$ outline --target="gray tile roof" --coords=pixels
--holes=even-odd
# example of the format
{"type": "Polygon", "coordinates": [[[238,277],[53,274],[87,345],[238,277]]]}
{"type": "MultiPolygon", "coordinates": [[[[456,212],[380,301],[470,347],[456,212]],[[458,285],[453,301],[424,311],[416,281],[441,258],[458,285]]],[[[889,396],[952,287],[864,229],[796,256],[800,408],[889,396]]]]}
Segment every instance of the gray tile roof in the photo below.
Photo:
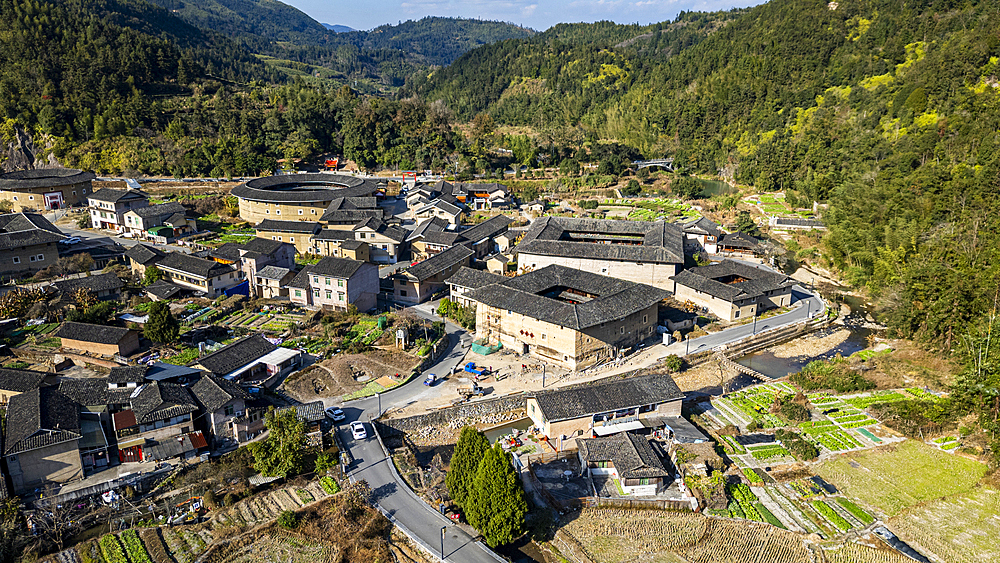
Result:
{"type": "Polygon", "coordinates": [[[260,335],[251,335],[192,362],[192,365],[200,365],[217,376],[223,376],[266,355],[278,348],[260,335]]]}
{"type": "Polygon", "coordinates": [[[448,221],[438,217],[435,217],[423,220],[414,228],[408,236],[406,240],[415,240],[423,237],[429,233],[443,231],[449,225],[448,221]]]}
{"type": "Polygon", "coordinates": [[[362,267],[366,263],[346,258],[330,257],[325,257],[309,269],[311,274],[333,277],[337,278],[348,279],[362,267]]]}
{"type": "Polygon", "coordinates": [[[667,471],[661,460],[652,449],[646,437],[629,432],[625,432],[609,436],[587,439],[581,439],[577,440],[581,458],[588,462],[612,461],[620,477],[628,479],[643,478],[670,477],[671,473],[667,471]]]}
{"type": "Polygon", "coordinates": [[[390,226],[378,219],[370,218],[358,223],[353,229],[355,231],[365,228],[371,229],[377,233],[399,243],[406,239],[407,233],[404,229],[394,226],[390,226]]]}
{"type": "Polygon", "coordinates": [[[80,439],[82,437],[79,418],[79,405],[53,387],[32,389],[10,398],[8,402],[5,427],[4,454],[10,455],[80,439]]]}
{"type": "Polygon", "coordinates": [[[278,413],[294,409],[298,418],[307,422],[315,422],[323,420],[325,417],[324,405],[322,401],[316,401],[308,403],[279,408],[278,413]]]}
{"type": "Polygon", "coordinates": [[[321,227],[320,222],[292,221],[288,221],[265,219],[255,226],[256,231],[275,232],[283,232],[312,234],[318,231],[321,227]]]}
{"type": "Polygon", "coordinates": [[[378,188],[378,183],[373,180],[344,175],[320,173],[321,174],[293,174],[273,176],[254,179],[232,189],[231,194],[238,198],[266,202],[317,202],[330,201],[338,197],[362,197],[372,195],[378,188]]]}
{"type": "Polygon", "coordinates": [[[64,238],[63,234],[52,224],[40,215],[31,213],[13,213],[0,215],[0,250],[54,243],[64,238]]]}
{"type": "Polygon", "coordinates": [[[78,341],[112,345],[117,344],[131,331],[125,328],[67,321],[54,333],[55,337],[78,341]]]}
{"type": "Polygon", "coordinates": [[[478,242],[483,239],[496,237],[507,231],[509,226],[514,220],[505,215],[497,215],[481,223],[459,232],[462,240],[474,243],[478,242]]]}
{"type": "Polygon", "coordinates": [[[431,211],[436,208],[446,212],[448,214],[457,216],[462,212],[462,208],[455,204],[440,198],[434,200],[414,211],[416,214],[420,214],[431,211]]]}
{"type": "Polygon", "coordinates": [[[75,169],[61,168],[46,168],[42,169],[22,170],[0,174],[0,190],[6,190],[15,191],[19,189],[26,189],[42,187],[56,187],[91,181],[97,176],[93,173],[75,169]]]}
{"type": "Polygon", "coordinates": [[[579,330],[624,318],[659,302],[670,295],[668,291],[646,285],[556,265],[551,265],[513,278],[506,278],[503,282],[483,287],[466,294],[468,298],[492,307],[514,311],[526,316],[575,330],[579,330]],[[587,298],[565,293],[568,288],[593,297],[587,298]]]}
{"type": "Polygon", "coordinates": [[[167,203],[158,204],[134,209],[129,211],[143,218],[163,217],[172,215],[176,213],[185,214],[185,208],[178,202],[165,202],[167,203]]]}
{"type": "Polygon", "coordinates": [[[723,233],[718,224],[704,217],[698,217],[700,218],[690,221],[681,223],[680,225],[684,233],[709,235],[716,237],[722,236],[723,233]]]}
{"type": "Polygon", "coordinates": [[[432,231],[424,234],[422,239],[424,243],[446,246],[452,246],[459,242],[464,240],[461,234],[451,231],[432,231]]]}
{"type": "Polygon", "coordinates": [[[87,197],[95,200],[116,203],[124,199],[148,199],[148,194],[137,190],[102,188],[93,193],[87,197]]]}
{"type": "Polygon", "coordinates": [[[643,262],[671,264],[684,264],[683,242],[683,233],[679,227],[662,221],[650,222],[552,217],[543,217],[533,222],[516,249],[518,253],[606,260],[643,262]],[[598,242],[605,238],[620,239],[622,244],[598,242]],[[591,236],[596,242],[587,242],[591,236]]]}
{"type": "Polygon", "coordinates": [[[368,242],[357,240],[346,240],[340,245],[343,250],[357,250],[364,246],[367,246],[368,242]]]}
{"type": "Polygon", "coordinates": [[[0,389],[11,392],[22,393],[40,387],[43,380],[49,374],[31,370],[0,368],[0,389]]]}
{"type": "Polygon", "coordinates": [[[719,247],[738,248],[752,250],[760,249],[760,242],[756,238],[741,232],[724,234],[718,241],[719,247]]]}
{"type": "Polygon", "coordinates": [[[311,266],[308,265],[303,267],[287,285],[287,287],[295,289],[308,289],[311,287],[309,283],[309,276],[311,272],[311,266]]]}
{"type": "Polygon", "coordinates": [[[160,382],[153,382],[139,387],[132,393],[130,403],[136,419],[139,424],[145,424],[175,417],[192,412],[198,409],[198,405],[187,388],[176,384],[160,382]]]}
{"type": "Polygon", "coordinates": [[[351,224],[370,219],[375,219],[380,220],[384,217],[384,213],[382,209],[338,209],[336,210],[327,210],[321,217],[321,221],[329,223],[347,224],[351,224]]]}
{"type": "Polygon", "coordinates": [[[181,287],[164,280],[158,280],[145,288],[146,292],[160,299],[169,299],[183,291],[181,287]]]}
{"type": "Polygon", "coordinates": [[[410,276],[415,277],[418,281],[422,281],[439,273],[456,264],[460,263],[473,255],[473,251],[464,246],[454,246],[434,255],[427,259],[405,270],[405,273],[410,276]]]}
{"type": "Polygon", "coordinates": [[[157,267],[164,269],[170,269],[198,277],[203,279],[223,275],[223,274],[236,271],[235,265],[225,265],[215,261],[192,256],[179,252],[171,252],[159,261],[157,267]]]}
{"type": "Polygon", "coordinates": [[[669,374],[649,374],[639,376],[587,384],[566,388],[535,393],[535,398],[545,418],[551,422],[573,419],[648,405],[655,405],[683,399],[684,395],[669,374]]]}
{"type": "Polygon", "coordinates": [[[814,219],[805,219],[795,218],[779,217],[774,220],[775,226],[788,226],[811,227],[815,227],[820,228],[825,226],[822,221],[814,219]]]}
{"type": "Polygon", "coordinates": [[[238,399],[249,400],[252,396],[237,383],[211,374],[204,374],[189,389],[200,405],[208,412],[216,412],[231,401],[238,399]]]}
{"type": "Polygon", "coordinates": [[[750,299],[762,296],[769,291],[781,290],[794,284],[788,276],[730,260],[725,260],[717,264],[684,270],[671,278],[678,284],[713,296],[728,301],[750,299]]]}
{"type": "Polygon", "coordinates": [[[353,231],[337,229],[322,229],[314,234],[311,238],[314,240],[339,240],[343,241],[350,240],[355,240],[356,236],[353,231]]]}
{"type": "Polygon", "coordinates": [[[124,255],[140,264],[146,265],[152,262],[156,262],[161,258],[166,255],[166,253],[155,248],[140,243],[127,250],[124,255]]]}
{"type": "Polygon", "coordinates": [[[114,404],[121,405],[129,405],[130,395],[136,388],[109,389],[109,383],[107,378],[68,378],[61,381],[58,387],[59,391],[82,406],[105,406],[114,404]]]}
{"type": "Polygon", "coordinates": [[[450,285],[473,289],[477,289],[488,285],[505,282],[508,278],[504,276],[463,266],[454,274],[445,281],[450,285]]]}
{"type": "Polygon", "coordinates": [[[114,383],[118,384],[125,383],[143,383],[145,380],[145,376],[149,366],[141,365],[139,366],[119,366],[111,368],[107,380],[110,383],[114,383]]]}
{"type": "Polygon", "coordinates": [[[53,285],[60,293],[68,293],[83,288],[88,289],[93,292],[110,291],[115,291],[121,289],[126,284],[113,272],[106,273],[54,282],[53,285]]]}
{"type": "Polygon", "coordinates": [[[258,271],[256,274],[257,278],[272,280],[280,280],[292,272],[292,270],[288,268],[284,268],[272,265],[268,265],[258,271]]]}

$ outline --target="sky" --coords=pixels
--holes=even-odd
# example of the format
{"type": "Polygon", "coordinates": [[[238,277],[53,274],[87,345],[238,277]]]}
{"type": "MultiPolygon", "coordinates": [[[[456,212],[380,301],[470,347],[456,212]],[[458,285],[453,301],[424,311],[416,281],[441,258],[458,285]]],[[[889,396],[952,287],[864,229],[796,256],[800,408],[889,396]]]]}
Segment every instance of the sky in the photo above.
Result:
{"type": "Polygon", "coordinates": [[[368,30],[383,24],[396,24],[402,21],[419,19],[426,16],[443,16],[505,21],[542,31],[558,23],[610,20],[620,23],[635,23],[646,24],[671,20],[681,11],[712,11],[728,9],[737,6],[747,6],[760,3],[752,0],[355,0],[347,2],[336,0],[282,0],[306,13],[321,23],[338,24],[361,30],[368,30]]]}

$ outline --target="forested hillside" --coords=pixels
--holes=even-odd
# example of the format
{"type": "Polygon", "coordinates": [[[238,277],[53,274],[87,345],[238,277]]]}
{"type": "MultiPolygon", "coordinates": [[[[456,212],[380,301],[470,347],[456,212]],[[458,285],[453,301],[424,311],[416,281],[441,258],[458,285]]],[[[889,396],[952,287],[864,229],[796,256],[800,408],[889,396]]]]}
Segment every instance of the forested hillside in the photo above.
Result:
{"type": "Polygon", "coordinates": [[[66,0],[61,2],[0,0],[0,21],[4,22],[0,35],[0,115],[69,140],[130,133],[137,127],[154,127],[159,117],[151,108],[152,95],[185,93],[191,84],[220,81],[244,84],[251,80],[276,80],[278,75],[224,37],[200,31],[153,5],[140,0],[66,0]]]}
{"type": "Polygon", "coordinates": [[[831,228],[824,240],[825,256],[854,285],[867,284],[880,299],[896,331],[953,347],[963,329],[993,306],[999,275],[1000,155],[997,150],[1000,125],[1000,43],[997,0],[972,2],[877,0],[831,3],[815,0],[775,0],[719,23],[726,15],[689,14],[614,47],[615,37],[591,45],[539,37],[472,51],[426,80],[413,80],[412,90],[429,100],[442,99],[465,119],[486,111],[500,124],[581,126],[599,138],[619,140],[651,157],[672,156],[689,171],[727,175],[762,190],[788,190],[800,198],[830,204],[824,218],[831,228]]]}
{"type": "Polygon", "coordinates": [[[186,21],[200,28],[213,30],[234,38],[290,42],[297,44],[324,44],[329,36],[334,33],[327,30],[324,26],[296,8],[276,0],[151,0],[152,2],[169,10],[186,21]]]}

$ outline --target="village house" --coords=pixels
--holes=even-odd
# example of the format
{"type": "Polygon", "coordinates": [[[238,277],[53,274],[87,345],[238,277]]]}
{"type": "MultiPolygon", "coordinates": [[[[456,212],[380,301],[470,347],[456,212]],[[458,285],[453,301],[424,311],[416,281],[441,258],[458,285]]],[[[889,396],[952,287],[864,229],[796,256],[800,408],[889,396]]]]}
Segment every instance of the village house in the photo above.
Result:
{"type": "Polygon", "coordinates": [[[351,253],[355,256],[361,255],[365,258],[353,258],[363,261],[369,261],[368,243],[356,239],[357,235],[352,231],[329,229],[322,229],[309,238],[309,253],[318,256],[350,257],[346,254],[351,253]],[[354,250],[344,250],[346,245],[354,250]]]}
{"type": "Polygon", "coordinates": [[[349,305],[353,305],[361,312],[373,309],[376,305],[380,285],[378,267],[372,264],[344,258],[327,257],[322,259],[315,265],[307,266],[288,284],[289,300],[298,305],[345,311],[349,305]]]}
{"type": "Polygon", "coordinates": [[[759,240],[752,236],[741,232],[727,233],[718,239],[717,251],[721,256],[735,257],[741,259],[748,259],[752,260],[763,254],[763,249],[759,240]]]}
{"type": "Polygon", "coordinates": [[[412,214],[414,219],[418,220],[422,219],[437,218],[447,221],[450,226],[454,227],[461,224],[462,219],[465,214],[465,208],[459,203],[453,203],[440,199],[436,199],[432,201],[412,209],[412,214]]]}
{"type": "Polygon", "coordinates": [[[436,254],[427,259],[396,273],[392,276],[394,288],[394,301],[401,303],[414,304],[421,303],[430,299],[432,295],[446,288],[445,280],[449,278],[463,266],[468,266],[474,252],[465,246],[459,245],[436,254]]]}
{"type": "Polygon", "coordinates": [[[150,205],[127,211],[124,215],[124,230],[139,239],[148,240],[165,243],[180,235],[197,231],[196,220],[187,218],[185,208],[178,202],[168,202],[163,204],[150,205]]]}
{"type": "Polygon", "coordinates": [[[720,319],[726,321],[735,321],[755,316],[770,308],[791,305],[793,281],[786,275],[730,260],[724,260],[720,263],[685,270],[673,277],[676,284],[675,298],[680,301],[688,301],[707,310],[720,319]]]}
{"type": "Polygon", "coordinates": [[[139,340],[137,332],[128,328],[108,326],[66,321],[53,335],[61,339],[61,346],[66,349],[81,352],[95,353],[105,356],[120,356],[127,357],[139,350],[139,340]]]}
{"type": "Polygon", "coordinates": [[[11,398],[24,392],[39,388],[50,374],[31,370],[0,368],[0,405],[6,405],[11,398]]]}
{"type": "Polygon", "coordinates": [[[117,437],[119,462],[129,462],[168,459],[174,457],[193,457],[196,449],[190,446],[200,440],[204,444],[204,438],[199,431],[194,439],[187,435],[195,433],[193,417],[199,407],[187,387],[171,383],[154,382],[141,385],[130,394],[129,408],[112,414],[113,428],[117,437]]]}
{"type": "Polygon", "coordinates": [[[655,287],[556,265],[552,265],[465,293],[464,298],[477,303],[476,338],[493,344],[498,343],[518,354],[529,354],[571,370],[578,370],[616,358],[621,353],[654,336],[660,302],[669,296],[669,292],[655,287]]]}
{"type": "Polygon", "coordinates": [[[178,297],[184,290],[178,286],[163,280],[158,280],[144,288],[147,297],[154,301],[162,301],[178,297]]]}
{"type": "Polygon", "coordinates": [[[140,243],[130,248],[125,252],[125,256],[129,261],[130,268],[134,275],[140,278],[144,277],[147,269],[155,264],[167,254],[151,246],[140,243]]]}
{"type": "Polygon", "coordinates": [[[566,218],[548,216],[534,221],[516,248],[519,272],[525,272],[551,265],[559,265],[674,291],[672,277],[684,265],[683,233],[679,227],[662,221],[652,222],[566,218]]]}
{"type": "Polygon", "coordinates": [[[265,219],[255,226],[256,237],[290,243],[294,246],[297,253],[303,255],[315,253],[312,249],[311,237],[322,229],[322,225],[318,222],[265,219]]]}
{"type": "Polygon", "coordinates": [[[259,334],[246,337],[194,361],[190,366],[201,369],[221,378],[235,381],[244,386],[266,386],[278,378],[298,368],[302,359],[302,353],[297,350],[278,347],[259,334]]]}
{"type": "Polygon", "coordinates": [[[681,417],[681,406],[684,395],[669,374],[649,374],[580,385],[548,391],[537,392],[527,398],[527,415],[550,441],[562,440],[561,450],[571,448],[570,439],[609,435],[646,428],[662,428],[671,421],[681,417]]]}
{"type": "Polygon", "coordinates": [[[21,170],[0,174],[0,200],[11,201],[11,210],[18,213],[58,209],[77,205],[85,201],[88,195],[92,193],[92,180],[96,177],[94,173],[74,169],[58,168],[41,168],[43,169],[21,170]]]}
{"type": "Polygon", "coordinates": [[[407,235],[405,230],[396,226],[391,226],[378,219],[369,219],[356,225],[353,230],[358,240],[367,243],[370,260],[375,263],[387,264],[395,264],[398,259],[407,235]]]}
{"type": "Polygon", "coordinates": [[[724,234],[720,227],[714,222],[704,217],[699,218],[686,222],[684,222],[679,225],[683,232],[684,236],[684,240],[685,250],[691,252],[706,252],[714,255],[717,251],[717,243],[720,237],[724,234]]]}
{"type": "Polygon", "coordinates": [[[294,278],[295,273],[292,269],[275,266],[266,266],[255,274],[256,284],[249,287],[256,298],[273,299],[280,299],[288,297],[288,291],[287,284],[294,278]]]}
{"type": "MultiPolygon", "coordinates": [[[[457,245],[464,245],[473,250],[476,261],[500,250],[496,239],[507,231],[512,219],[504,215],[500,215],[461,231],[425,230],[420,237],[414,237],[411,233],[411,246],[415,254],[422,256],[430,256],[457,245]]],[[[425,220],[426,221],[438,221],[441,219],[425,220]]]]}
{"type": "Polygon", "coordinates": [[[251,400],[251,395],[237,383],[211,374],[203,374],[190,388],[191,392],[203,411],[200,417],[201,424],[205,429],[205,435],[211,447],[217,447],[219,441],[225,438],[233,438],[231,421],[238,416],[242,416],[246,410],[246,403],[251,400]]]}
{"type": "Polygon", "coordinates": [[[290,270],[295,270],[295,248],[291,243],[266,239],[257,237],[243,243],[227,243],[215,249],[208,251],[208,257],[221,264],[234,266],[240,269],[240,279],[247,280],[249,293],[259,298],[258,289],[269,284],[262,284],[257,274],[267,266],[290,270]]]}
{"type": "Polygon", "coordinates": [[[505,282],[507,278],[503,276],[463,266],[457,270],[457,272],[446,280],[449,290],[449,296],[452,301],[463,307],[476,307],[476,302],[469,299],[466,294],[472,291],[488,285],[505,282]]]}
{"type": "Polygon", "coordinates": [[[62,484],[82,479],[84,474],[80,448],[82,433],[78,405],[54,387],[32,389],[12,397],[7,405],[4,429],[4,457],[14,493],[19,495],[33,492],[50,484],[62,484]]]}
{"type": "Polygon", "coordinates": [[[332,200],[320,218],[320,222],[332,229],[352,229],[354,225],[371,220],[383,221],[384,217],[384,210],[377,203],[377,197],[365,196],[367,197],[339,197],[332,200]]]}
{"type": "Polygon", "coordinates": [[[578,455],[582,467],[586,468],[589,476],[592,480],[599,496],[618,496],[616,487],[604,487],[608,479],[617,481],[621,491],[626,495],[637,496],[654,496],[672,482],[673,473],[667,470],[661,458],[654,450],[647,437],[630,432],[624,432],[612,435],[587,439],[583,438],[576,440],[579,448],[578,455]],[[602,495],[602,490],[615,493],[602,495]]]}
{"type": "Polygon", "coordinates": [[[97,298],[103,300],[118,300],[121,296],[121,290],[125,285],[123,281],[113,272],[63,280],[54,282],[52,286],[59,294],[70,294],[81,289],[85,289],[89,291],[97,298]]]}
{"type": "Polygon", "coordinates": [[[442,180],[437,182],[433,187],[433,191],[437,193],[441,198],[446,200],[449,196],[473,210],[505,209],[510,207],[511,201],[506,185],[495,183],[470,183],[450,182],[442,180]]]}
{"type": "Polygon", "coordinates": [[[125,215],[128,211],[149,206],[149,199],[147,194],[139,190],[102,188],[88,196],[88,204],[90,211],[91,223],[94,229],[112,230],[118,233],[125,233],[125,215]]]}
{"type": "Polygon", "coordinates": [[[769,219],[769,226],[773,229],[777,231],[812,230],[826,230],[826,227],[822,221],[816,219],[812,219],[785,217],[771,216],[769,219]]]}
{"type": "Polygon", "coordinates": [[[243,274],[235,264],[223,264],[214,260],[205,259],[177,252],[171,252],[157,262],[157,267],[163,275],[163,279],[182,288],[204,293],[208,298],[215,298],[243,282],[243,274]]]}
{"type": "Polygon", "coordinates": [[[58,242],[66,236],[41,215],[30,213],[9,213],[0,215],[0,277],[9,278],[29,275],[44,269],[56,263],[59,257],[58,242]]]}

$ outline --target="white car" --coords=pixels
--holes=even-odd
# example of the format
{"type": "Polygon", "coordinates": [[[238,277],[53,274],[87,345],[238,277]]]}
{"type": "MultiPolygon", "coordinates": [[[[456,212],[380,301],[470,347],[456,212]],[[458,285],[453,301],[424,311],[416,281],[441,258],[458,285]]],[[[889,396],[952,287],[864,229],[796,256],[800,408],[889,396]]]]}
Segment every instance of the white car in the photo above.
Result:
{"type": "Polygon", "coordinates": [[[73,236],[66,238],[59,241],[60,244],[69,245],[73,245],[77,244],[81,242],[81,238],[76,236],[73,236]]]}
{"type": "Polygon", "coordinates": [[[367,433],[363,423],[356,421],[352,422],[350,426],[352,431],[353,437],[356,440],[363,440],[367,438],[367,433]]]}
{"type": "Polygon", "coordinates": [[[325,410],[326,416],[336,422],[345,420],[346,416],[342,409],[335,407],[330,407],[325,410]]]}

